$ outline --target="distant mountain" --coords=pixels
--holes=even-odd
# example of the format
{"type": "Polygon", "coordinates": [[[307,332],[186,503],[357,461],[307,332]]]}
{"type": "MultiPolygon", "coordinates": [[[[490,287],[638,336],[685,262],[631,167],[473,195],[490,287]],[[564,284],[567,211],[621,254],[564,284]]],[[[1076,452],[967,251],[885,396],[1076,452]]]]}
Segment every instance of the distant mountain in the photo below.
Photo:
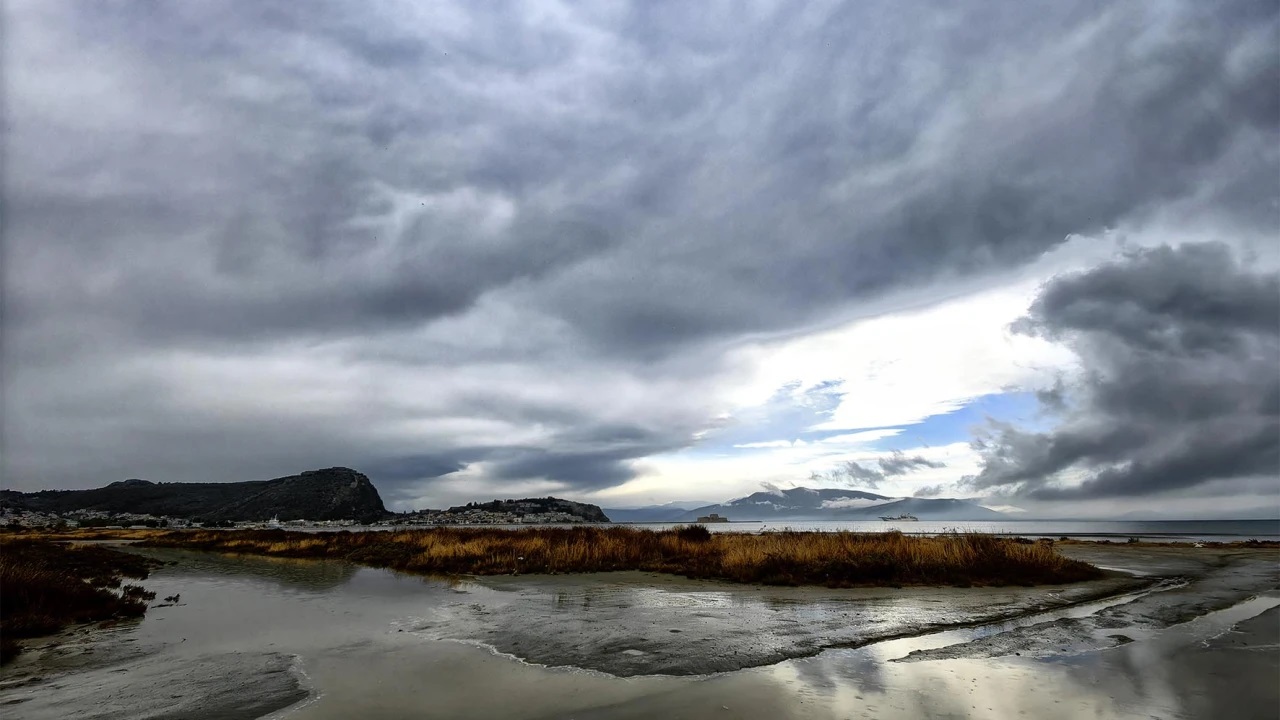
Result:
{"type": "Polygon", "coordinates": [[[677,521],[690,510],[698,507],[714,504],[708,501],[687,501],[683,502],[675,502],[659,505],[653,505],[636,508],[605,508],[604,512],[613,522],[673,522],[677,521]]]}
{"type": "Polygon", "coordinates": [[[905,498],[881,505],[845,511],[841,511],[840,517],[832,519],[865,519],[870,520],[885,516],[891,517],[906,514],[912,515],[922,520],[996,520],[1009,517],[1005,514],[965,500],[944,498],[905,498]]]}
{"type": "Polygon", "coordinates": [[[497,513],[511,513],[517,515],[534,515],[555,512],[560,512],[579,517],[589,522],[609,522],[610,518],[596,505],[550,497],[544,498],[528,498],[516,500],[498,500],[482,503],[473,503],[463,506],[449,507],[449,513],[463,513],[468,510],[480,510],[497,513]]]}
{"type": "Polygon", "coordinates": [[[897,499],[864,491],[837,489],[792,488],[787,490],[758,492],[746,497],[719,504],[704,506],[688,511],[673,520],[682,522],[694,521],[699,517],[714,513],[733,520],[864,520],[909,513],[921,519],[944,520],[978,520],[1003,518],[1003,514],[964,500],[911,498],[897,499]]]}
{"type": "Polygon", "coordinates": [[[132,513],[185,518],[203,521],[264,521],[276,516],[281,520],[301,519],[373,521],[387,514],[380,496],[368,477],[349,468],[334,467],[271,480],[221,483],[157,483],[136,479],[112,483],[105,487],[86,490],[23,492],[0,491],[0,504],[40,512],[65,513],[76,510],[94,510],[113,513],[132,513]]]}

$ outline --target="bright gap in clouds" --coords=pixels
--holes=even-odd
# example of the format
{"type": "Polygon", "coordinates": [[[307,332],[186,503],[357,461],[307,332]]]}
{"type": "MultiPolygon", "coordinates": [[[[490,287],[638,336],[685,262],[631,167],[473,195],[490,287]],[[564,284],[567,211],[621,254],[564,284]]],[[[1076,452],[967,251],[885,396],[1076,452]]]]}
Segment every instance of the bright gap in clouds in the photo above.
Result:
{"type": "Polygon", "coordinates": [[[979,468],[978,457],[969,446],[970,428],[991,418],[1035,423],[1033,391],[1051,387],[1059,373],[1072,369],[1074,355],[1042,339],[1012,335],[1008,326],[1026,311],[1039,284],[1029,281],[940,303],[928,308],[883,315],[779,343],[754,345],[740,350],[740,360],[749,367],[745,382],[726,390],[734,409],[723,427],[709,431],[689,450],[646,458],[640,478],[598,494],[612,503],[670,501],[688,494],[739,496],[760,490],[761,484],[811,485],[810,473],[827,471],[846,461],[872,465],[895,451],[939,465],[885,478],[872,489],[882,495],[911,496],[923,487],[943,495],[963,494],[948,486],[979,468]]]}

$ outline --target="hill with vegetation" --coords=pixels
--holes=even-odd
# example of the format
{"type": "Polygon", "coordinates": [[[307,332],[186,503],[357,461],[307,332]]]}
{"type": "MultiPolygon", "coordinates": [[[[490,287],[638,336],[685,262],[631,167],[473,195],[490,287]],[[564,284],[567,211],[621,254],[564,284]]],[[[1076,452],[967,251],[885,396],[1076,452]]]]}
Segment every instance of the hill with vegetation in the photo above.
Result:
{"type": "Polygon", "coordinates": [[[377,490],[367,476],[346,467],[333,467],[270,480],[220,483],[158,483],[137,479],[116,482],[101,488],[82,490],[24,492],[0,491],[0,503],[16,509],[61,514],[79,510],[139,514],[183,518],[205,522],[220,521],[263,521],[271,519],[346,520],[365,522],[381,519],[387,512],[377,490]]]}
{"type": "Polygon", "coordinates": [[[609,522],[610,520],[599,506],[551,497],[533,498],[498,500],[481,503],[468,503],[467,505],[451,507],[448,512],[454,514],[462,514],[469,510],[478,510],[493,513],[506,513],[518,516],[562,513],[580,518],[588,522],[609,522]]]}

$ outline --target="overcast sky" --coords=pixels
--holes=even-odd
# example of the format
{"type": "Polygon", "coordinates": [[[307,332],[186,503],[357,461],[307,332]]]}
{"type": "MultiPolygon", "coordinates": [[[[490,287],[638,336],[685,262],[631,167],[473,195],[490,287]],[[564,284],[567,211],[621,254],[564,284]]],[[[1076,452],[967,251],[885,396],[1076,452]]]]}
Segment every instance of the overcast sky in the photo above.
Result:
{"type": "Polygon", "coordinates": [[[1280,510],[1280,3],[1269,1],[1112,2],[590,3],[254,2],[77,2],[8,0],[3,17],[3,486],[16,489],[91,487],[134,476],[161,482],[265,479],[340,464],[366,472],[394,510],[497,497],[553,494],[615,506],[736,497],[764,488],[833,483],[898,496],[968,497],[1041,516],[1158,511],[1186,517],[1280,510]]]}

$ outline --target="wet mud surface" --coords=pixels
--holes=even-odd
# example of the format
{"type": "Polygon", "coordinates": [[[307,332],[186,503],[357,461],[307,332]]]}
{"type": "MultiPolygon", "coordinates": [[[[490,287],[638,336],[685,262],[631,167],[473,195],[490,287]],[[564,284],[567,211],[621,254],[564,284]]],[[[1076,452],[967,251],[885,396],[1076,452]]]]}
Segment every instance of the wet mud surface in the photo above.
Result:
{"type": "Polygon", "coordinates": [[[144,620],[107,629],[79,629],[46,640],[0,673],[0,716],[28,718],[294,718],[305,720],[353,717],[548,718],[688,717],[747,718],[1109,717],[1126,718],[1275,717],[1280,630],[1277,552],[1080,546],[1062,548],[1072,555],[1131,575],[1080,585],[1033,588],[922,588],[842,590],[750,587],[630,573],[584,576],[528,576],[449,582],[336,563],[222,556],[178,551],[146,551],[172,563],[146,581],[161,596],[182,593],[180,604],[152,608],[144,620]]]}
{"type": "MultiPolygon", "coordinates": [[[[1178,555],[1165,549],[1136,551],[1130,561],[1147,559],[1146,569],[1172,573],[1156,584],[1150,592],[1141,594],[1126,602],[1103,608],[1083,617],[1051,618],[959,644],[911,653],[904,661],[917,661],[960,658],[1018,656],[1049,657],[1119,646],[1141,638],[1149,638],[1159,631],[1236,605],[1257,597],[1270,597],[1275,604],[1280,604],[1280,576],[1275,562],[1265,562],[1269,551],[1218,552],[1195,555],[1178,555]]],[[[1108,554],[1091,548],[1078,552],[1107,558],[1108,554]]]]}
{"type": "Polygon", "coordinates": [[[55,720],[73,717],[85,720],[132,718],[151,720],[181,720],[189,717],[210,720],[231,720],[260,717],[303,701],[310,695],[294,669],[294,658],[282,653],[219,653],[178,659],[155,655],[119,657],[100,665],[83,666],[75,672],[60,672],[49,678],[38,674],[7,683],[0,695],[0,710],[12,717],[55,720]]]}
{"type": "Polygon", "coordinates": [[[1120,577],[1101,581],[1043,588],[887,588],[844,590],[805,588],[748,587],[633,573],[615,573],[608,576],[535,576],[482,579],[482,585],[497,592],[440,605],[428,616],[412,619],[405,629],[426,638],[472,641],[539,665],[580,667],[623,677],[642,675],[697,675],[738,670],[812,655],[832,647],[855,647],[883,639],[918,634],[952,626],[981,623],[1063,607],[1149,585],[1151,581],[1120,577]]]}

